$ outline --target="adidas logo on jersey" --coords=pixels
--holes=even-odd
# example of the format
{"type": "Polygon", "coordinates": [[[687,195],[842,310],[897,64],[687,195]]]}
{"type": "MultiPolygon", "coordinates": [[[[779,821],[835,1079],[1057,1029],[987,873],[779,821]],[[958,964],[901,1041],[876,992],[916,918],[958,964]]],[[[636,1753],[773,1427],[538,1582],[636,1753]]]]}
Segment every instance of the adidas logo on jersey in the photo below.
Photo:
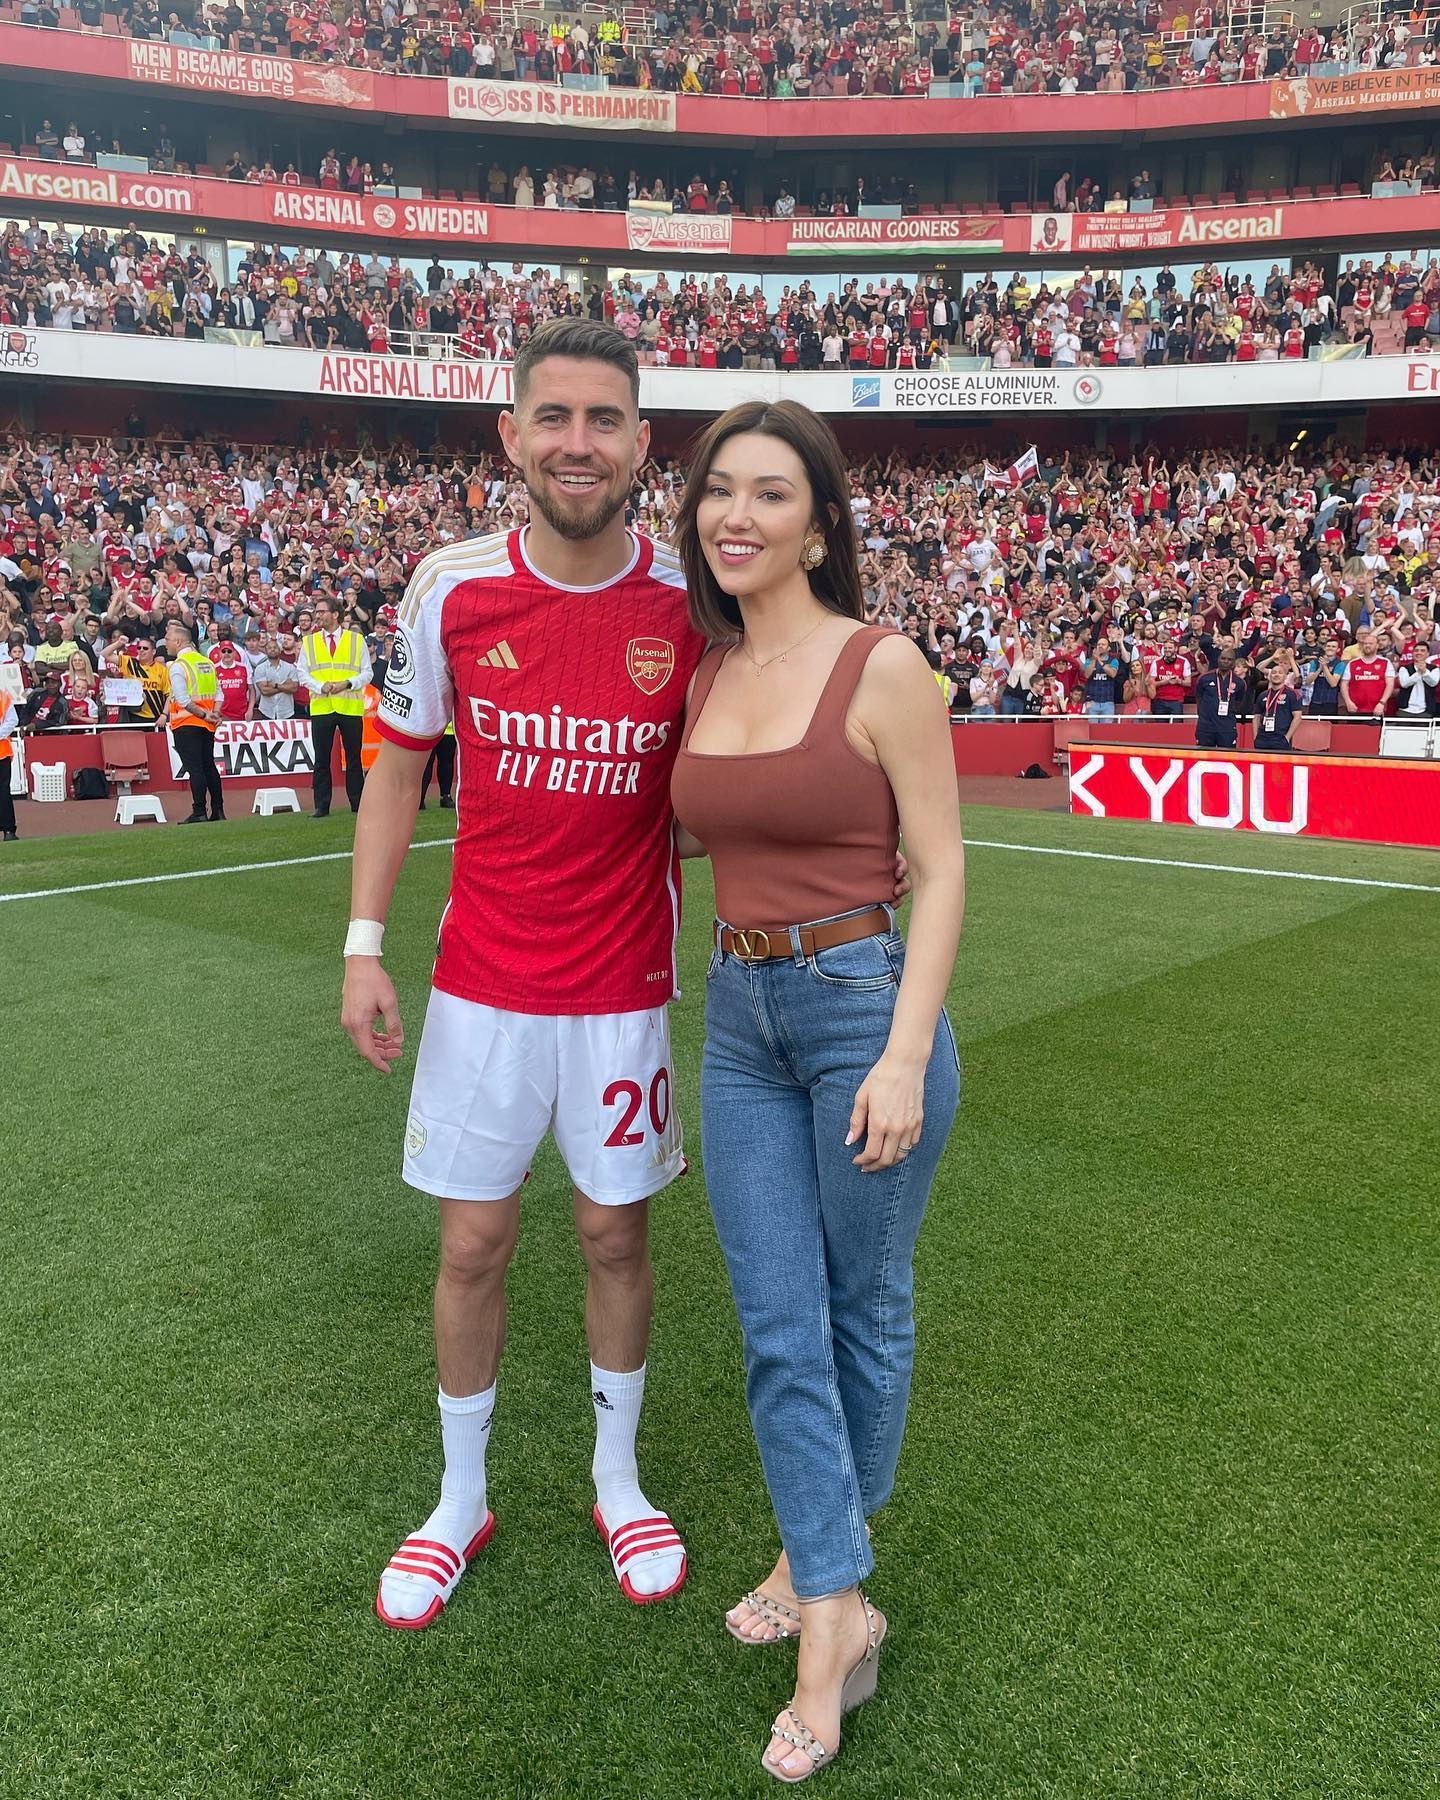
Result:
{"type": "Polygon", "coordinates": [[[477,663],[481,666],[518,670],[520,666],[507,641],[503,641],[477,658],[477,663]]]}

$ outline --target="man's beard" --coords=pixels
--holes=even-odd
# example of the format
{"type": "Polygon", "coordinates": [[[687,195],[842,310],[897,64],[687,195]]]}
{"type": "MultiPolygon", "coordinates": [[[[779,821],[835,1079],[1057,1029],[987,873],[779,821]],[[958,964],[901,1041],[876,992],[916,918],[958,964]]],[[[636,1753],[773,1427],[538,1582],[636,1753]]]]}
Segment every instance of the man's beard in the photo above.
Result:
{"type": "Polygon", "coordinates": [[[553,502],[544,483],[543,471],[534,486],[527,474],[524,478],[526,489],[532,503],[558,535],[570,541],[586,541],[599,535],[627,503],[628,495],[623,489],[618,495],[609,489],[603,490],[601,497],[592,510],[576,514],[562,512],[553,502]]]}

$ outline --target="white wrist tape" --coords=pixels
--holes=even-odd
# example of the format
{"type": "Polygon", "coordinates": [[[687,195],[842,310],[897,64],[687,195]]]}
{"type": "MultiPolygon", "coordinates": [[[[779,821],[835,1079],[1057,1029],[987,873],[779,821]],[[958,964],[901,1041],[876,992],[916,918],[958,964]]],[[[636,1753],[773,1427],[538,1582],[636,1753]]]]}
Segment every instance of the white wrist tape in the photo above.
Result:
{"type": "Polygon", "coordinates": [[[381,957],[385,925],[379,921],[364,919],[352,919],[349,923],[344,949],[344,957],[359,956],[381,957]]]}

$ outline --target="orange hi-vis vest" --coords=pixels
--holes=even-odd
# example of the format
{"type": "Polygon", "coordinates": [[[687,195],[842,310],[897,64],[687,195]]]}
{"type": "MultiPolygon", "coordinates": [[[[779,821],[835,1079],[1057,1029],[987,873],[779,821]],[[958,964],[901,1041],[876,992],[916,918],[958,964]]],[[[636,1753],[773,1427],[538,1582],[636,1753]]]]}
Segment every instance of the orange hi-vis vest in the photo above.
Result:
{"type": "MultiPolygon", "coordinates": [[[[3,723],[13,708],[14,703],[8,690],[0,687],[0,723],[3,723]]],[[[0,737],[0,763],[8,763],[13,754],[13,741],[11,736],[0,737]]]]}
{"type": "MultiPolygon", "coordinates": [[[[213,662],[193,649],[180,652],[175,660],[183,664],[188,672],[193,696],[198,699],[218,701],[219,691],[217,675],[213,662]]],[[[176,703],[172,697],[168,709],[168,724],[172,731],[181,727],[200,726],[212,732],[217,728],[219,713],[218,704],[214,713],[208,715],[193,711],[176,703]]]]}

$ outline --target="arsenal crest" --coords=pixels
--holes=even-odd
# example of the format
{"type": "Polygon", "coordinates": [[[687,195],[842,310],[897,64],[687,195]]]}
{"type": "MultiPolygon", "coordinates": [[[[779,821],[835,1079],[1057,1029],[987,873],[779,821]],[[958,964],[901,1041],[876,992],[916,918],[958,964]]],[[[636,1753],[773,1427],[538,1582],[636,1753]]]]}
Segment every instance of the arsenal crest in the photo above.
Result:
{"type": "Polygon", "coordinates": [[[663,689],[673,674],[676,662],[675,646],[670,642],[659,638],[645,637],[630,640],[627,647],[627,670],[634,684],[647,695],[654,695],[663,689]]]}

